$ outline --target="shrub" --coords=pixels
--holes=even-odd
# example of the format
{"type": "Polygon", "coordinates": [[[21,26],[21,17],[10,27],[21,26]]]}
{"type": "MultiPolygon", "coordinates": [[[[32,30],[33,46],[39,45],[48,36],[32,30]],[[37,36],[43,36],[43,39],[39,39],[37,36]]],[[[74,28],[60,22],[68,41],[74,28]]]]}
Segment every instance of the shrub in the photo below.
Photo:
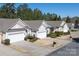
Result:
{"type": "Polygon", "coordinates": [[[71,30],[71,32],[75,32],[79,30],[77,30],[71,30]]]}
{"type": "Polygon", "coordinates": [[[64,33],[64,35],[69,35],[70,34],[69,30],[68,32],[64,33]]]}
{"type": "Polygon", "coordinates": [[[52,33],[52,32],[46,36],[53,38],[57,37],[56,33],[52,33]]]}
{"type": "Polygon", "coordinates": [[[24,40],[27,41],[27,39],[34,39],[34,37],[29,35],[27,36],[25,36],[24,40]]]}
{"type": "Polygon", "coordinates": [[[58,37],[65,34],[62,32],[55,31],[57,32],[52,32],[46,36],[53,38],[58,37]]]}
{"type": "Polygon", "coordinates": [[[57,36],[63,35],[65,33],[61,32],[56,32],[58,31],[55,32],[57,36]]]}
{"type": "Polygon", "coordinates": [[[52,33],[51,36],[51,38],[56,38],[57,36],[57,34],[56,33],[52,33]]]}
{"type": "Polygon", "coordinates": [[[29,35],[25,37],[24,40],[27,41],[27,39],[31,42],[33,42],[37,40],[37,39],[39,39],[34,36],[31,36],[29,35]]]}
{"type": "Polygon", "coordinates": [[[58,32],[61,34],[59,35],[64,35],[64,33],[62,32],[58,32]]]}
{"type": "Polygon", "coordinates": [[[27,38],[30,39],[34,39],[36,37],[32,36],[29,35],[27,38]]]}
{"type": "Polygon", "coordinates": [[[30,39],[29,40],[30,42],[34,42],[39,38],[34,37],[36,38],[30,39]]]}
{"type": "Polygon", "coordinates": [[[28,37],[26,36],[25,35],[24,40],[27,41],[28,37]]]}
{"type": "Polygon", "coordinates": [[[3,42],[3,44],[8,45],[10,45],[10,39],[5,39],[3,42]]]}
{"type": "Polygon", "coordinates": [[[60,33],[59,32],[55,32],[56,36],[60,36],[60,33]]]}
{"type": "Polygon", "coordinates": [[[62,35],[66,35],[70,34],[69,30],[67,33],[61,32],[55,31],[57,32],[52,32],[46,36],[53,38],[54,38],[58,37],[62,35]]]}

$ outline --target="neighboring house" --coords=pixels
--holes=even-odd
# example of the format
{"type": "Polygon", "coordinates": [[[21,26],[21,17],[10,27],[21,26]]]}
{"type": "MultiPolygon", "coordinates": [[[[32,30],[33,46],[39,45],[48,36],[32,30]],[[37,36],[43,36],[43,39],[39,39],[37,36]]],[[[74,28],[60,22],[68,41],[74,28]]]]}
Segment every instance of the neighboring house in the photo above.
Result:
{"type": "Polygon", "coordinates": [[[50,28],[49,32],[52,31],[54,31],[59,28],[61,23],[63,22],[61,21],[46,21],[46,22],[48,25],[49,30],[50,28]]]}
{"type": "Polygon", "coordinates": [[[69,30],[69,28],[66,22],[64,21],[46,21],[42,20],[44,21],[40,20],[34,20],[32,21],[24,21],[27,25],[28,23],[29,28],[30,26],[31,32],[29,34],[33,36],[33,35],[38,38],[46,38],[47,37],[47,33],[48,35],[51,31],[55,31],[53,32],[58,31],[68,32],[69,30]]]}
{"type": "Polygon", "coordinates": [[[74,28],[74,23],[67,23],[68,26],[70,30],[73,30],[74,28]]]}
{"type": "Polygon", "coordinates": [[[43,39],[41,38],[46,38],[47,36],[47,31],[46,26],[48,25],[44,22],[46,21],[38,20],[33,21],[35,20],[31,21],[23,21],[27,24],[28,24],[31,29],[30,35],[33,35],[38,38],[43,39]]]}
{"type": "Polygon", "coordinates": [[[50,29],[51,29],[51,27],[54,32],[57,31],[62,32],[60,31],[64,32],[68,32],[69,30],[69,28],[66,22],[64,21],[47,21],[47,24],[50,25],[50,29]]]}
{"type": "Polygon", "coordinates": [[[62,21],[62,24],[61,22],[60,26],[58,30],[64,32],[68,32],[69,30],[68,24],[64,21],[62,21]]]}
{"type": "Polygon", "coordinates": [[[11,44],[12,42],[16,42],[19,41],[24,40],[24,37],[28,34],[28,30],[29,30],[27,25],[20,19],[10,19],[0,18],[0,38],[2,42],[4,39],[10,39],[11,44]],[[26,28],[24,27],[27,26],[26,28]]]}
{"type": "Polygon", "coordinates": [[[74,24],[74,28],[77,29],[79,29],[79,24],[74,24]]]}
{"type": "Polygon", "coordinates": [[[32,35],[33,37],[33,35],[38,38],[43,39],[41,38],[46,38],[47,37],[47,33],[48,34],[52,31],[59,31],[68,32],[69,30],[69,28],[66,22],[64,21],[51,21],[37,20],[27,21],[23,21],[20,19],[10,19],[0,18],[0,38],[1,40],[0,41],[3,41],[5,39],[10,39],[11,44],[12,42],[16,42],[19,41],[24,40],[24,37],[30,35],[32,35]]]}
{"type": "Polygon", "coordinates": [[[79,24],[71,23],[67,23],[70,30],[78,30],[79,28],[79,24]]]}

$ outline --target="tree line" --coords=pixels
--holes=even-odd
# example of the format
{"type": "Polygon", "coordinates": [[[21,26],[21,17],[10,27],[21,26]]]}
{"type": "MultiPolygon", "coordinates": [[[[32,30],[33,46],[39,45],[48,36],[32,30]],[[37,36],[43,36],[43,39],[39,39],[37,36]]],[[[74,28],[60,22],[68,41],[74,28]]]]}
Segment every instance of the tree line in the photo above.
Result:
{"type": "Polygon", "coordinates": [[[54,13],[53,14],[51,13],[42,13],[41,10],[40,10],[37,8],[36,7],[33,11],[32,9],[28,7],[28,4],[21,4],[16,8],[15,9],[15,4],[13,3],[5,3],[7,4],[3,4],[0,8],[0,17],[3,18],[20,18],[24,20],[44,20],[42,19],[47,20],[61,20],[61,17],[54,13]]]}
{"type": "Polygon", "coordinates": [[[63,19],[67,21],[65,22],[69,22],[67,23],[72,22],[71,19],[75,19],[78,20],[79,23],[79,17],[75,17],[71,18],[69,16],[62,18],[61,17],[61,16],[54,13],[48,13],[50,12],[46,13],[43,13],[40,9],[36,8],[33,10],[27,6],[29,5],[24,3],[20,4],[16,9],[16,4],[14,3],[6,3],[2,4],[2,6],[0,8],[0,18],[19,18],[23,20],[54,20],[52,21],[58,20],[62,20],[63,19]]]}

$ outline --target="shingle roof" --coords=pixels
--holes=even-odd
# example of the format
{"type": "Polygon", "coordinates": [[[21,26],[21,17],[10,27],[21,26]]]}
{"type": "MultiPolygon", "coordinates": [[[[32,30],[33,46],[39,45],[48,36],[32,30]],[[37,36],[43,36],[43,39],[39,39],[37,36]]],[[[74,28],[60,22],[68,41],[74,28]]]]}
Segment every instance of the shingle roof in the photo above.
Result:
{"type": "Polygon", "coordinates": [[[61,21],[46,21],[48,25],[49,25],[55,28],[61,26],[59,25],[63,22],[61,21]]]}
{"type": "Polygon", "coordinates": [[[42,24],[42,20],[34,20],[30,21],[24,21],[25,23],[29,25],[32,30],[33,31],[37,31],[41,24],[42,24]]]}
{"type": "Polygon", "coordinates": [[[67,23],[68,27],[71,28],[72,27],[72,23],[67,23]]]}
{"type": "MultiPolygon", "coordinates": [[[[33,20],[31,21],[23,21],[28,25],[28,27],[29,25],[32,30],[33,31],[37,31],[41,24],[42,24],[43,20],[33,20]]],[[[48,25],[49,27],[53,27],[54,29],[58,27],[60,27],[60,26],[62,22],[63,21],[45,21],[48,25]]],[[[68,27],[71,28],[72,24],[73,23],[67,23],[68,27]]]]}
{"type": "MultiPolygon", "coordinates": [[[[41,24],[42,24],[43,20],[34,20],[30,21],[23,21],[30,26],[32,30],[33,31],[37,31],[41,24]]],[[[45,21],[48,25],[55,28],[60,26],[60,25],[62,21],[45,21]]]]}
{"type": "Polygon", "coordinates": [[[17,23],[19,19],[10,19],[4,18],[0,18],[0,32],[5,32],[12,27],[17,23]]]}

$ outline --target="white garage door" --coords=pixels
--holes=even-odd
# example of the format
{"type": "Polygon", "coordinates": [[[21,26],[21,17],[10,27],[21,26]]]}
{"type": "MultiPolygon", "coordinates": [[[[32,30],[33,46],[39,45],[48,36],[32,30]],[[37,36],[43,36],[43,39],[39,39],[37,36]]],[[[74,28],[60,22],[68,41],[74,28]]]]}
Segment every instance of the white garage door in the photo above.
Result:
{"type": "Polygon", "coordinates": [[[24,40],[25,34],[21,32],[22,33],[12,33],[7,35],[7,38],[10,39],[11,44],[12,42],[16,42],[19,41],[24,40]]]}
{"type": "Polygon", "coordinates": [[[46,32],[47,31],[42,31],[44,32],[38,32],[37,34],[37,38],[46,38],[47,37],[46,32]]]}

